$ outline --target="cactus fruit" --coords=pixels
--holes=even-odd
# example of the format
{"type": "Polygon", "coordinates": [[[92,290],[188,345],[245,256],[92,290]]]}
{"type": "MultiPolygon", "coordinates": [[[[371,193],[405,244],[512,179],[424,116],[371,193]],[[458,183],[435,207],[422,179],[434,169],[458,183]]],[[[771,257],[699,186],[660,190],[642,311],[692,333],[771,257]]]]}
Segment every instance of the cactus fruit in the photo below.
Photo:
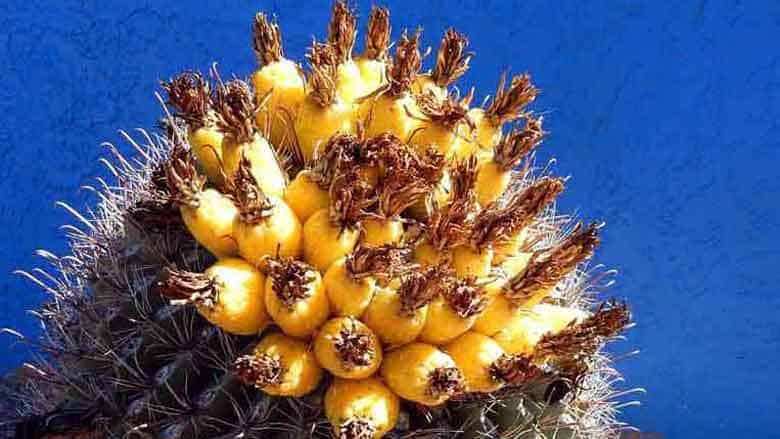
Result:
{"type": "Polygon", "coordinates": [[[260,67],[249,80],[222,81],[214,68],[208,76],[188,71],[162,84],[173,113],[166,113],[159,134],[124,135],[137,151],[136,159],[125,158],[113,146],[115,185],[102,184],[99,203],[90,218],[74,212],[82,227],[68,226],[72,254],[62,257],[40,252],[52,268],[24,274],[53,296],[36,314],[46,328],[40,355],[14,393],[20,415],[64,419],[68,428],[93,430],[107,438],[269,438],[334,437],[345,439],[434,437],[495,438],[569,437],[616,438],[625,426],[615,419],[625,393],[612,388],[619,376],[602,348],[631,324],[627,306],[613,302],[593,306],[604,274],[585,267],[599,241],[597,224],[585,227],[553,209],[565,181],[536,168],[532,153],[542,139],[541,119],[527,108],[538,94],[527,74],[503,79],[487,108],[470,108],[473,93],[460,98],[452,85],[468,68],[472,58],[466,37],[451,28],[443,38],[432,71],[422,74],[421,32],[403,33],[391,56],[389,10],[375,6],[370,14],[364,53],[353,57],[358,21],[346,3],[336,1],[326,41],[312,43],[307,74],[283,54],[281,28],[261,13],[254,17],[254,48],[260,67]]]}

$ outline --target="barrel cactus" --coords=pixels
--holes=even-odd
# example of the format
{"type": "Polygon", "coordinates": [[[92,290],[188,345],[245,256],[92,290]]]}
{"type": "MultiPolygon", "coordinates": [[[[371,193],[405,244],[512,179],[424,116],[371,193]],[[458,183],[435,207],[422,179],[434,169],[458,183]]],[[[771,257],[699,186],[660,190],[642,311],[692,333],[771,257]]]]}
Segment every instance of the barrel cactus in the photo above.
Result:
{"type": "Polygon", "coordinates": [[[625,427],[616,417],[627,392],[612,387],[621,379],[604,347],[632,323],[625,303],[595,301],[611,272],[586,265],[600,241],[598,223],[584,224],[555,210],[555,201],[567,182],[534,161],[534,151],[544,139],[543,118],[527,108],[539,93],[527,74],[502,78],[490,101],[471,107],[474,92],[461,96],[454,84],[467,70],[472,57],[465,36],[450,28],[442,39],[432,69],[423,73],[419,31],[403,33],[392,45],[389,10],[374,6],[368,19],[364,51],[355,55],[357,19],[348,6],[339,0],[334,6],[325,41],[314,41],[306,56],[308,69],[285,57],[279,24],[260,13],[255,17],[253,47],[260,66],[248,79],[223,80],[217,70],[183,72],[160,85],[165,106],[159,130],[123,136],[136,150],[129,158],[109,144],[114,159],[105,161],[116,182],[100,181],[94,190],[101,201],[87,215],[72,210],[78,225],[66,227],[72,253],[64,257],[41,251],[49,267],[22,273],[52,296],[36,314],[46,329],[42,341],[28,340],[40,353],[14,388],[18,414],[41,433],[88,431],[107,438],[263,438],[334,437],[345,439],[436,437],[511,438],[616,438],[625,427]]]}

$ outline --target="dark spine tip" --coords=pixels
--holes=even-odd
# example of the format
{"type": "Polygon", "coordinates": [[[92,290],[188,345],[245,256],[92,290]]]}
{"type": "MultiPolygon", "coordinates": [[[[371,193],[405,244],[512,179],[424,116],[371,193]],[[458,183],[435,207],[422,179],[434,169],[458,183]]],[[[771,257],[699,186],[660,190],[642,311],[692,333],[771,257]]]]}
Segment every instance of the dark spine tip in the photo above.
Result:
{"type": "Polygon", "coordinates": [[[428,392],[431,397],[438,398],[443,396],[450,397],[464,391],[465,386],[463,376],[459,369],[455,367],[440,367],[433,370],[428,377],[429,381],[428,392]]]}
{"type": "Polygon", "coordinates": [[[233,369],[236,376],[243,382],[248,385],[252,385],[262,389],[268,386],[277,385],[281,383],[284,372],[284,368],[279,358],[263,353],[257,354],[241,356],[235,361],[233,369]]]}

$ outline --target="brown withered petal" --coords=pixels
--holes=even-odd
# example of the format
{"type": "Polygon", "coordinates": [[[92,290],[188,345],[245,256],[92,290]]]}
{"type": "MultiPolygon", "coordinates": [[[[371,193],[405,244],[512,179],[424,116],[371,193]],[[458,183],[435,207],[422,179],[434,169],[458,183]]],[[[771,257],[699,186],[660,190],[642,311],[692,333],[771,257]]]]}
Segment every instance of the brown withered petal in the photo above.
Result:
{"type": "Polygon", "coordinates": [[[506,203],[495,202],[485,207],[477,214],[470,241],[471,245],[477,248],[485,248],[489,246],[504,243],[515,236],[532,222],[564,189],[564,179],[546,177],[539,180],[521,192],[516,194],[506,203]]]}
{"type": "Polygon", "coordinates": [[[410,262],[412,257],[412,252],[411,248],[391,244],[387,244],[379,246],[367,246],[361,244],[348,256],[345,263],[348,274],[354,279],[358,279],[370,276],[383,280],[389,280],[409,271],[417,266],[410,262]]]}
{"type": "Polygon", "coordinates": [[[542,129],[543,117],[536,118],[529,116],[523,128],[514,127],[509,134],[502,138],[494,148],[494,162],[498,164],[502,169],[508,171],[514,168],[525,157],[540,144],[545,133],[542,129]]]}
{"type": "Polygon", "coordinates": [[[183,270],[179,270],[173,267],[164,267],[161,272],[160,277],[156,284],[159,294],[175,304],[195,304],[199,306],[210,307],[214,306],[218,298],[217,283],[212,279],[208,278],[205,274],[192,272],[183,270]]]}
{"type": "Polygon", "coordinates": [[[315,269],[302,261],[296,260],[292,258],[278,260],[274,259],[267,260],[268,274],[271,279],[273,291],[281,302],[289,309],[293,308],[296,303],[311,296],[312,293],[311,284],[315,279],[315,269]]]}
{"type": "Polygon", "coordinates": [[[338,435],[336,439],[372,439],[375,437],[376,427],[368,420],[364,418],[349,418],[340,424],[338,430],[338,435]]]}
{"type": "Polygon", "coordinates": [[[431,74],[431,79],[440,87],[446,87],[452,84],[464,74],[468,71],[470,59],[473,55],[465,51],[468,45],[468,40],[465,35],[458,32],[454,29],[450,27],[446,32],[441,42],[437,55],[436,64],[431,74]]]}
{"type": "Polygon", "coordinates": [[[465,123],[471,125],[471,120],[467,117],[468,107],[463,105],[450,94],[445,99],[441,99],[432,90],[428,90],[415,96],[417,105],[423,115],[429,120],[450,129],[454,129],[458,124],[465,123]]]}
{"type": "Polygon", "coordinates": [[[510,355],[504,354],[490,366],[489,373],[493,380],[513,386],[518,386],[526,383],[541,373],[540,369],[532,363],[530,358],[522,355],[510,355]]]}
{"type": "Polygon", "coordinates": [[[198,195],[203,189],[206,182],[206,177],[198,174],[195,158],[192,151],[179,142],[174,142],[170,155],[164,165],[164,172],[170,195],[172,200],[181,205],[185,205],[196,209],[199,205],[198,195]]]}
{"type": "Polygon", "coordinates": [[[489,301],[483,289],[475,284],[475,279],[453,279],[443,291],[443,297],[450,307],[462,318],[468,318],[476,315],[482,312],[487,306],[489,301]]]}
{"type": "Polygon", "coordinates": [[[331,221],[343,228],[349,228],[353,227],[362,219],[368,216],[370,207],[376,203],[376,196],[374,188],[362,179],[356,168],[352,170],[336,175],[333,180],[329,189],[331,202],[329,207],[331,221]]]}
{"type": "Polygon", "coordinates": [[[373,5],[369,17],[365,45],[365,50],[364,54],[366,58],[374,60],[387,61],[387,53],[390,41],[390,34],[391,34],[389,9],[373,5]]]}
{"type": "Polygon", "coordinates": [[[539,90],[531,83],[529,74],[522,74],[513,77],[508,88],[505,87],[506,83],[506,74],[503,74],[495,95],[491,103],[486,110],[486,115],[494,125],[500,125],[504,123],[518,118],[522,116],[524,108],[536,98],[539,90]]]}
{"type": "Polygon", "coordinates": [[[630,324],[631,315],[625,303],[610,302],[601,304],[594,314],[580,323],[573,323],[563,330],[555,334],[544,335],[536,346],[533,354],[535,358],[541,359],[551,356],[561,361],[575,364],[592,355],[599,349],[606,339],[617,336],[630,324]]]}
{"type": "Polygon", "coordinates": [[[350,323],[347,323],[341,327],[339,333],[330,337],[337,354],[342,363],[345,368],[350,369],[356,367],[369,365],[373,361],[377,354],[372,345],[370,336],[357,330],[354,321],[349,320],[350,323]]]}
{"type": "Polygon", "coordinates": [[[565,276],[576,268],[578,264],[591,257],[595,249],[600,243],[598,232],[599,226],[593,223],[583,230],[580,222],[568,237],[555,247],[549,250],[535,254],[530,261],[526,271],[510,279],[504,287],[504,293],[508,299],[520,303],[541,289],[553,287],[565,276]]]}
{"type": "Polygon", "coordinates": [[[228,182],[226,186],[235,202],[239,212],[239,219],[246,224],[256,224],[273,214],[274,207],[271,201],[265,194],[259,186],[254,176],[251,171],[251,165],[247,157],[242,154],[238,168],[228,182]]]}
{"type": "Polygon", "coordinates": [[[460,370],[455,367],[440,367],[433,370],[429,375],[429,382],[428,391],[429,395],[435,398],[443,396],[452,396],[464,391],[465,385],[463,376],[460,370]]]}
{"type": "Polygon", "coordinates": [[[279,25],[276,21],[269,22],[264,13],[257,13],[253,25],[253,46],[255,54],[260,65],[268,65],[281,60],[284,56],[279,25]]]}
{"type": "Polygon", "coordinates": [[[175,111],[175,115],[183,119],[194,128],[200,127],[206,124],[207,118],[211,105],[210,90],[210,86],[200,73],[188,70],[166,82],[162,82],[161,86],[168,96],[167,103],[173,107],[175,111]]]}
{"type": "Polygon", "coordinates": [[[351,60],[356,38],[356,18],[348,6],[346,1],[339,0],[334,3],[331,20],[328,27],[328,42],[333,48],[340,64],[351,60]]]}
{"type": "Polygon", "coordinates": [[[233,366],[234,374],[245,384],[257,386],[259,388],[280,384],[285,370],[278,357],[263,353],[261,354],[245,355],[237,358],[233,366]]]}
{"type": "Polygon", "coordinates": [[[390,87],[388,93],[392,96],[399,96],[404,93],[409,91],[420,69],[422,61],[419,45],[421,31],[417,30],[410,38],[405,31],[397,43],[394,61],[392,64],[388,64],[388,70],[387,75],[390,82],[390,87]]]}
{"type": "Polygon", "coordinates": [[[400,314],[407,316],[412,316],[419,309],[428,304],[442,293],[446,286],[450,274],[449,269],[443,266],[432,267],[424,271],[416,271],[410,272],[403,276],[401,285],[398,292],[401,305],[400,314]]]}
{"type": "Polygon", "coordinates": [[[220,84],[216,87],[214,106],[216,114],[218,127],[234,139],[236,143],[245,143],[251,141],[256,133],[255,120],[255,115],[258,108],[249,85],[244,80],[234,79],[226,83],[220,84]]]}
{"type": "Polygon", "coordinates": [[[338,59],[336,51],[331,44],[314,41],[306,56],[309,61],[311,69],[310,82],[310,89],[309,96],[322,107],[326,107],[333,103],[336,97],[336,86],[338,59]]]}

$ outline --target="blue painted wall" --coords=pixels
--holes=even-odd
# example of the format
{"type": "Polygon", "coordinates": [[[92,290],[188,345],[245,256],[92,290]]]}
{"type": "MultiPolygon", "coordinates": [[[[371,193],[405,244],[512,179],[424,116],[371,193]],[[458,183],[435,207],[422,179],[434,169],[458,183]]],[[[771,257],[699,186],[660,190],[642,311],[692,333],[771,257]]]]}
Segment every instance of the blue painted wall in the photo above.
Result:
{"type": "MultiPolygon", "coordinates": [[[[780,182],[776,168],[780,163],[780,51],[780,7],[777,3],[712,1],[682,2],[621,1],[561,2],[438,1],[391,2],[396,30],[422,24],[427,44],[435,45],[449,23],[470,35],[477,57],[464,82],[486,92],[494,87],[500,69],[529,70],[544,92],[535,109],[547,111],[547,127],[553,133],[541,152],[542,158],[558,157],[557,172],[574,175],[562,207],[577,210],[586,218],[606,219],[605,245],[596,260],[623,270],[614,293],[630,298],[639,324],[621,348],[642,347],[642,357],[621,364],[630,383],[648,388],[643,408],[627,410],[625,419],[647,431],[663,433],[667,438],[776,437],[777,381],[770,373],[780,361],[779,276],[780,182]]],[[[258,7],[280,15],[288,53],[300,55],[313,34],[323,36],[329,2],[231,1],[196,2],[7,0],[0,5],[0,225],[0,325],[36,332],[35,322],[24,314],[44,297],[25,281],[9,274],[14,268],[35,266],[32,250],[43,247],[61,253],[66,247],[57,226],[70,220],[52,205],[58,198],[82,206],[90,200],[78,187],[102,172],[97,164],[102,140],[120,141],[115,129],[151,125],[160,111],[152,95],[156,81],[189,66],[204,69],[217,60],[223,72],[249,73],[255,63],[248,46],[250,18],[258,7]]],[[[27,357],[23,349],[10,349],[10,338],[0,338],[0,369],[8,370],[27,357]]],[[[364,16],[369,2],[360,4],[364,16]]]]}

